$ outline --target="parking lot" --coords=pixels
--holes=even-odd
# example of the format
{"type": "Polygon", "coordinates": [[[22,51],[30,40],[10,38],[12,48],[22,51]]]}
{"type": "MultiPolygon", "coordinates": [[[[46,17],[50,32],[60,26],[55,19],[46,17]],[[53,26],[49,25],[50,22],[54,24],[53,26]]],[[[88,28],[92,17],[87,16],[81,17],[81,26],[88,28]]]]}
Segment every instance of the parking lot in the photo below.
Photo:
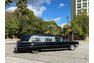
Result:
{"type": "Polygon", "coordinates": [[[15,46],[16,46],[15,42],[14,44],[12,40],[10,44],[9,41],[6,40],[6,44],[4,45],[6,45],[5,50],[6,59],[6,63],[89,63],[89,46],[88,41],[80,41],[79,40],[80,44],[74,51],[64,50],[54,50],[52,51],[53,50],[49,51],[43,51],[36,54],[30,53],[29,52],[19,53],[14,54],[13,51],[15,46]]]}

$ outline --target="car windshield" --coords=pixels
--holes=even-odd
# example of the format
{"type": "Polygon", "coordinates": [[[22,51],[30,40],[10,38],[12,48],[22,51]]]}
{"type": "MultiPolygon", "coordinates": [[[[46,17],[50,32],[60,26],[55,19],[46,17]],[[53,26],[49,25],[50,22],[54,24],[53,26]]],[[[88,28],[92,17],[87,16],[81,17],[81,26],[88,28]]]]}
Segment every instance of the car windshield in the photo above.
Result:
{"type": "Polygon", "coordinates": [[[22,35],[21,41],[29,41],[29,40],[31,36],[29,35],[24,35],[23,37],[22,35]]]}

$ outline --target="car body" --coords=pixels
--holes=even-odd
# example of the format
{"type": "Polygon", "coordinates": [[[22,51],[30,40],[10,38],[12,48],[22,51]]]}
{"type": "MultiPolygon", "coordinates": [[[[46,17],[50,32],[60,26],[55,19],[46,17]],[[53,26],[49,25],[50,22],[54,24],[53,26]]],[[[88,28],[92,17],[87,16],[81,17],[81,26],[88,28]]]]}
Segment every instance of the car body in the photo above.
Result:
{"type": "Polygon", "coordinates": [[[21,39],[19,39],[21,40],[17,42],[15,49],[16,52],[21,51],[26,51],[27,50],[35,52],[43,49],[49,49],[62,48],[66,48],[72,50],[74,50],[79,44],[79,42],[69,41],[64,41],[63,38],[55,35],[23,35],[21,39]]]}

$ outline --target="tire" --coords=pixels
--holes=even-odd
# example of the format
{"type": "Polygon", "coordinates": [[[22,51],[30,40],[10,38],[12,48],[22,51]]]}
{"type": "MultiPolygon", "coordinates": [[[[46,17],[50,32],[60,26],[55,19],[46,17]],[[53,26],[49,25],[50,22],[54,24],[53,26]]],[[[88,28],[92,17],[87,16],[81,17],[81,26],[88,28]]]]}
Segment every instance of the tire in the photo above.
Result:
{"type": "Polygon", "coordinates": [[[70,50],[73,51],[75,50],[75,45],[70,45],[70,50]]]}
{"type": "Polygon", "coordinates": [[[31,52],[35,54],[39,52],[39,50],[32,50],[31,52]]]}
{"type": "Polygon", "coordinates": [[[76,48],[77,47],[80,45],[76,44],[76,48]]]}

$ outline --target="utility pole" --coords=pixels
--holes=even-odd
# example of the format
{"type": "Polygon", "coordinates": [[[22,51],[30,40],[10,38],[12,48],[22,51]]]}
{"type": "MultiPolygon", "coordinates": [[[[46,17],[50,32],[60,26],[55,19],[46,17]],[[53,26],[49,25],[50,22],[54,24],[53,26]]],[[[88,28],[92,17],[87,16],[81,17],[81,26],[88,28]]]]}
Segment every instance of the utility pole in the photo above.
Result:
{"type": "MultiPolygon", "coordinates": [[[[67,15],[67,19],[68,25],[69,27],[69,17],[67,15]]],[[[68,42],[69,40],[69,31],[68,33],[68,42]]],[[[69,28],[68,27],[68,29],[69,29],[69,28]]]]}

